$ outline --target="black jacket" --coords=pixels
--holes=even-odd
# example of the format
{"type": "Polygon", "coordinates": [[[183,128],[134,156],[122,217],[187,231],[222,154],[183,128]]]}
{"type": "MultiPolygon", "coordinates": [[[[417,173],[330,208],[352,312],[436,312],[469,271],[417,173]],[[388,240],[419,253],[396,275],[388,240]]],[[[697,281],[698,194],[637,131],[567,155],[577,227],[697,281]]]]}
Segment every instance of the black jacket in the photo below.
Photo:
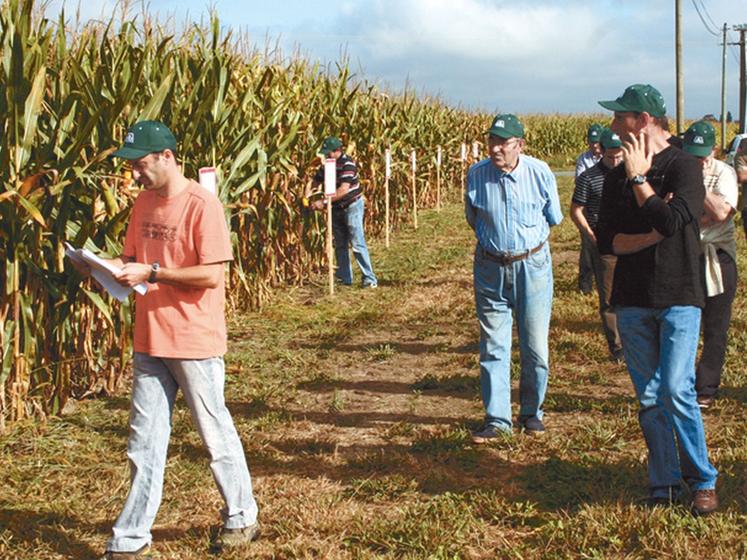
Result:
{"type": "Polygon", "coordinates": [[[617,233],[646,233],[654,229],[666,237],[658,243],[639,252],[619,256],[615,270],[611,300],[613,305],[661,308],[682,305],[703,307],[705,302],[703,259],[699,239],[699,219],[703,212],[705,192],[701,165],[696,158],[674,147],[669,147],[654,156],[652,167],[647,174],[648,181],[658,196],[651,196],[640,208],[625,174],[624,164],[619,166],[607,175],[604,185],[599,220],[596,231],[598,247],[602,254],[613,254],[612,241],[617,233]],[[670,191],[675,196],[667,203],[663,199],[670,191]]]}

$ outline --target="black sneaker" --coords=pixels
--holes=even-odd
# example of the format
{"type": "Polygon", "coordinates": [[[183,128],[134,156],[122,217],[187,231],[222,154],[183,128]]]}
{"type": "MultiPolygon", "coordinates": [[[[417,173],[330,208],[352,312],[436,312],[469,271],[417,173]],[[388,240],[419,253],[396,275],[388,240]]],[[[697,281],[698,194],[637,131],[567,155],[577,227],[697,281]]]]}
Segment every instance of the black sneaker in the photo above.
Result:
{"type": "Polygon", "coordinates": [[[534,435],[539,436],[544,434],[545,428],[543,422],[535,416],[525,418],[521,418],[519,421],[522,430],[529,435],[534,435]]]}
{"type": "Polygon", "coordinates": [[[697,405],[702,409],[710,408],[709,407],[714,404],[715,400],[714,396],[699,395],[697,398],[697,405]]]}
{"type": "Polygon", "coordinates": [[[471,439],[473,443],[478,445],[488,443],[511,435],[511,431],[500,428],[494,425],[485,425],[471,433],[471,439]]]}

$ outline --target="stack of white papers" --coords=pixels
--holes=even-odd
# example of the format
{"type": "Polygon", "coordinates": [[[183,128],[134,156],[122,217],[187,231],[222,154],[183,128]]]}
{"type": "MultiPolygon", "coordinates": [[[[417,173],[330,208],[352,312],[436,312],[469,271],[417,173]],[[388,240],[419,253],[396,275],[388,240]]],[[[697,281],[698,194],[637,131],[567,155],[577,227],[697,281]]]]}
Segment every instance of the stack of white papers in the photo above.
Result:
{"type": "MultiPolygon", "coordinates": [[[[65,241],[65,253],[67,257],[79,263],[86,263],[91,269],[91,274],[96,281],[111,295],[120,301],[125,301],[133,290],[133,288],[123,286],[118,283],[112,274],[121,272],[121,269],[96,256],[95,254],[84,248],[77,249],[65,241]]],[[[143,295],[147,292],[147,283],[141,283],[133,287],[136,292],[143,295]]]]}

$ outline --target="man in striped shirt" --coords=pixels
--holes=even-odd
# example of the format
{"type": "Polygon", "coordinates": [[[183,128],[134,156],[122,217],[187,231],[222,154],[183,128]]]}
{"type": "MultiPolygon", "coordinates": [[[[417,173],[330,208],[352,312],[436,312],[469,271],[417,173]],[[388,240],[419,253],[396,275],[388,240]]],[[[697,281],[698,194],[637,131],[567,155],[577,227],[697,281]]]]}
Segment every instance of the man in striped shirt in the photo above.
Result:
{"type": "Polygon", "coordinates": [[[555,177],[546,163],[523,154],[524,142],[524,127],[514,114],[496,116],[487,132],[490,157],[475,164],[469,169],[465,194],[465,216],[477,239],[474,260],[474,286],[477,316],[480,324],[480,368],[482,397],[486,413],[484,425],[472,434],[472,441],[478,445],[512,431],[510,366],[513,316],[515,311],[518,328],[521,360],[519,425],[528,433],[536,435],[544,432],[542,407],[548,382],[549,366],[548,335],[553,292],[552,264],[548,239],[550,227],[559,223],[562,218],[555,177]]]}
{"type": "MultiPolygon", "coordinates": [[[[347,154],[343,153],[341,140],[336,137],[329,137],[324,140],[321,152],[325,156],[336,160],[336,178],[337,186],[335,194],[331,197],[332,209],[332,224],[337,266],[336,277],[339,282],[345,285],[352,285],[352,269],[349,253],[349,245],[352,245],[352,250],[362,274],[362,287],[367,288],[376,288],[379,283],[373,270],[365,238],[363,222],[365,205],[356,164],[347,154]]],[[[320,166],[313,179],[313,189],[320,187],[324,181],[324,167],[320,166]]],[[[326,198],[313,202],[314,209],[321,210],[327,202],[326,198]]]]}
{"type": "Polygon", "coordinates": [[[600,255],[596,245],[596,236],[594,230],[597,224],[602,195],[604,180],[609,171],[616,167],[622,162],[622,143],[620,137],[609,129],[605,128],[601,133],[600,142],[603,156],[599,162],[579,175],[576,179],[572,200],[570,216],[580,231],[582,239],[582,245],[590,256],[599,299],[599,312],[602,322],[603,329],[612,358],[619,363],[623,362],[622,346],[617,328],[616,314],[610,304],[610,297],[615,266],[617,259],[615,255],[600,255]]]}
{"type": "MultiPolygon", "coordinates": [[[[587,138],[588,150],[581,154],[576,160],[575,177],[578,178],[581,174],[595,165],[599,162],[602,156],[600,141],[601,134],[604,127],[598,123],[594,123],[587,129],[587,138]]],[[[581,292],[585,294],[591,293],[594,277],[594,271],[591,254],[588,246],[582,243],[579,255],[578,287],[581,292]]]]}

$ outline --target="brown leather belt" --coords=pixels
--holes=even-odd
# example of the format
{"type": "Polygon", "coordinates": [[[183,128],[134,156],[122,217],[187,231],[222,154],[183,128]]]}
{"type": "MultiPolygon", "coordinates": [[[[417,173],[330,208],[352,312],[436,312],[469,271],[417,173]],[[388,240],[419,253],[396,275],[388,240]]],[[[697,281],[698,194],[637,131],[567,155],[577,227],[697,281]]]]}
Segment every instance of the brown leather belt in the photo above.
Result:
{"type": "Polygon", "coordinates": [[[506,253],[496,254],[490,252],[480,247],[479,249],[483,257],[497,263],[502,266],[505,266],[525,259],[531,255],[540,251],[545,245],[546,241],[543,241],[541,244],[531,249],[521,253],[511,255],[506,253]]]}

